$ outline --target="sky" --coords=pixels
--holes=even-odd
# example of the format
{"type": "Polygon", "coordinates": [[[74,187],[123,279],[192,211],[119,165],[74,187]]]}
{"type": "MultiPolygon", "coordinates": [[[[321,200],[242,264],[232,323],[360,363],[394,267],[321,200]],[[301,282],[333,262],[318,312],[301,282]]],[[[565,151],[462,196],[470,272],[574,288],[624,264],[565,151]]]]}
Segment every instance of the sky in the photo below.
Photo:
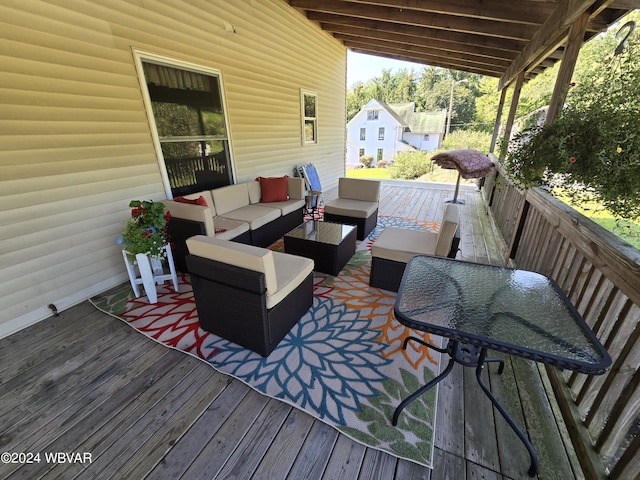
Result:
{"type": "Polygon", "coordinates": [[[383,69],[391,69],[393,73],[402,69],[421,71],[424,66],[423,64],[414,63],[390,59],[347,51],[347,87],[349,88],[354,82],[359,81],[365,83],[369,80],[381,75],[383,69]]]}

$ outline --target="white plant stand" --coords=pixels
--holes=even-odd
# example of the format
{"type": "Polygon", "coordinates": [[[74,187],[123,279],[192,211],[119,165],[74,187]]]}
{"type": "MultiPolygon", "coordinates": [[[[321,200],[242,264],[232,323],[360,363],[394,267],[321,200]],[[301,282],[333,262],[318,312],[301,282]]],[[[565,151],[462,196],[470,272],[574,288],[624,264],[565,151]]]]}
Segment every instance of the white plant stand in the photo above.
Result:
{"type": "Polygon", "coordinates": [[[165,245],[164,248],[170,273],[166,274],[164,272],[161,259],[157,258],[151,258],[144,254],[135,254],[135,262],[125,249],[122,252],[129,277],[132,288],[136,297],[140,297],[139,285],[142,284],[145,292],[151,303],[157,303],[157,296],[156,285],[161,284],[169,280],[173,281],[174,290],[178,293],[178,282],[170,245],[165,245]],[[139,278],[137,275],[135,267],[136,262],[138,266],[139,278]]]}

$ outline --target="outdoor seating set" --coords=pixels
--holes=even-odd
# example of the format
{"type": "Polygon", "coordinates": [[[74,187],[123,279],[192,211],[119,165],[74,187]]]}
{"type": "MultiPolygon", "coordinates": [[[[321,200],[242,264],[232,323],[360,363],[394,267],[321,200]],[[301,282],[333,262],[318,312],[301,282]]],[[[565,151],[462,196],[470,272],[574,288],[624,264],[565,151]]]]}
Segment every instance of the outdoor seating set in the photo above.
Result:
{"type": "MultiPolygon", "coordinates": [[[[311,220],[303,221],[305,186],[303,178],[286,176],[277,178],[259,178],[254,182],[247,182],[191,194],[183,198],[163,201],[171,213],[169,230],[177,268],[190,274],[200,323],[203,329],[267,357],[312,304],[313,300],[313,270],[337,275],[355,252],[356,239],[363,240],[377,225],[380,181],[340,178],[337,198],[325,204],[325,221],[311,220]],[[280,238],[284,238],[285,253],[265,248],[280,238]]],[[[456,205],[448,205],[440,233],[387,228],[374,244],[376,270],[372,268],[371,285],[396,291],[410,252],[435,254],[445,256],[450,253],[451,243],[457,228],[459,214],[456,205]],[[407,252],[389,256],[394,244],[407,252]],[[384,277],[389,269],[394,273],[391,282],[384,277]]]]}

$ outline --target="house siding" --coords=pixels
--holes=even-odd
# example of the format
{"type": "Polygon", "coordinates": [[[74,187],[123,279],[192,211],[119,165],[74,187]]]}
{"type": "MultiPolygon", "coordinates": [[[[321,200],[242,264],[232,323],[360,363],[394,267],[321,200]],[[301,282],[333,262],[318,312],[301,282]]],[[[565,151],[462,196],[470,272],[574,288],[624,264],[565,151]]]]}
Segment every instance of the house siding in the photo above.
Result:
{"type": "Polygon", "coordinates": [[[295,164],[315,162],[325,189],[333,187],[344,173],[345,135],[346,48],[282,0],[175,0],[171,1],[125,0],[4,0],[0,5],[0,290],[0,338],[50,315],[49,303],[62,310],[127,279],[119,247],[114,241],[128,215],[128,203],[132,198],[161,200],[166,197],[134,60],[134,49],[219,71],[222,75],[236,179],[241,182],[261,176],[292,174],[295,164]],[[301,146],[300,87],[318,93],[318,145],[301,146]]]}

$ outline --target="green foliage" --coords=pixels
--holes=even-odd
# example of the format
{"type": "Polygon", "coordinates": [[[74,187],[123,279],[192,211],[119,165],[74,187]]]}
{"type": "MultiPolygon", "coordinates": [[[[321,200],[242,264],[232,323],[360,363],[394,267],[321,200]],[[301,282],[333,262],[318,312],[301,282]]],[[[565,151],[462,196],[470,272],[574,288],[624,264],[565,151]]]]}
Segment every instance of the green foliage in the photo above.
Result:
{"type": "Polygon", "coordinates": [[[394,156],[394,161],[386,169],[389,173],[390,177],[394,179],[415,179],[427,173],[430,169],[430,162],[426,152],[418,150],[419,151],[404,151],[400,152],[394,156]]]}
{"type": "Polygon", "coordinates": [[[170,212],[165,210],[164,204],[151,201],[146,201],[132,200],[129,205],[131,209],[131,217],[125,224],[122,235],[122,239],[126,247],[127,252],[133,256],[140,253],[146,254],[152,257],[160,258],[165,255],[163,248],[168,241],[166,225],[170,218],[170,212]]]}
{"type": "Polygon", "coordinates": [[[489,133],[483,131],[467,130],[457,130],[452,132],[442,141],[442,150],[472,149],[487,153],[490,147],[492,135],[489,133]]]}
{"type": "Polygon", "coordinates": [[[587,195],[601,203],[616,216],[629,219],[640,219],[640,134],[637,129],[640,123],[640,44],[637,36],[631,39],[626,51],[617,57],[610,55],[590,71],[578,84],[572,83],[569,90],[565,107],[550,126],[533,125],[525,128],[512,138],[504,164],[508,175],[513,182],[523,188],[541,185],[560,185],[572,188],[574,199],[587,195]]]}

